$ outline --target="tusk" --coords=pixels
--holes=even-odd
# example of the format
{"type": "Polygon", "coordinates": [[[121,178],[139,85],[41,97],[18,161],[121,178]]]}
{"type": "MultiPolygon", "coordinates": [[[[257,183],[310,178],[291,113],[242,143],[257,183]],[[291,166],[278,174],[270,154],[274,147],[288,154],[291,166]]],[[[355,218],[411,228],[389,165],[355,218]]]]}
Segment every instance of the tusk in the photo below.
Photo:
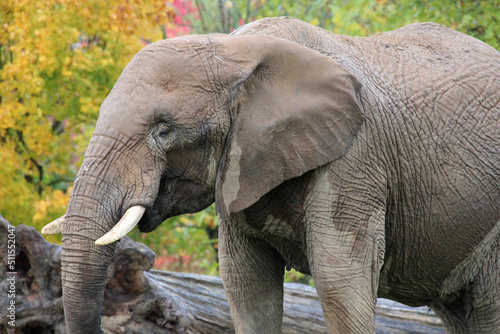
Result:
{"type": "Polygon", "coordinates": [[[59,218],[44,226],[41,231],[42,234],[55,234],[62,233],[63,227],[63,225],[65,221],[66,215],[63,215],[63,216],[59,218]]]}
{"type": "Polygon", "coordinates": [[[112,243],[116,241],[124,236],[134,228],[142,217],[146,209],[145,207],[141,206],[134,206],[129,208],[118,223],[107,233],[96,241],[95,240],[95,244],[100,245],[106,245],[112,243]]]}

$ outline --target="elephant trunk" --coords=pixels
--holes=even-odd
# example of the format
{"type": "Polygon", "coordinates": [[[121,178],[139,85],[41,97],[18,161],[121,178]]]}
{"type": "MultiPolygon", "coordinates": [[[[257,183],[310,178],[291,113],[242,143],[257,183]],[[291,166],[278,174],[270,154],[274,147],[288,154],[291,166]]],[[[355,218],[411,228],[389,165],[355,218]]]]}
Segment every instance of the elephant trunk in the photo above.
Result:
{"type": "MultiPolygon", "coordinates": [[[[112,239],[110,244],[98,245],[96,241],[108,233],[130,208],[136,206],[150,206],[157,192],[151,170],[147,171],[139,166],[137,161],[130,158],[139,152],[121,154],[114,141],[100,142],[94,134],[74,185],[63,226],[62,255],[62,276],[64,309],[68,333],[101,333],[100,325],[104,292],[108,269],[114,253],[116,243],[112,239]],[[142,180],[143,184],[132,183],[137,180],[142,180]]],[[[146,156],[142,155],[138,161],[144,162],[146,156]]]]}
{"type": "MultiPolygon", "coordinates": [[[[101,199],[93,199],[81,194],[75,189],[76,194],[71,198],[63,228],[62,253],[62,277],[64,309],[68,333],[100,333],[101,309],[108,268],[115,250],[115,243],[103,246],[95,245],[95,240],[107,232],[113,225],[113,221],[101,204],[101,199]]],[[[83,187],[88,186],[79,184],[83,187]]]]}

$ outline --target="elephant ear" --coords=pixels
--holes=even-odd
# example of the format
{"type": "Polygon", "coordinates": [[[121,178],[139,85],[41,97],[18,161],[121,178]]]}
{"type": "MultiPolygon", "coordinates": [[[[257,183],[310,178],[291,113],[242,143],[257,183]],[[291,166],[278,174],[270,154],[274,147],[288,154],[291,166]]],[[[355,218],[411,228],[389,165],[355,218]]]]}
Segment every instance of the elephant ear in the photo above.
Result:
{"type": "Polygon", "coordinates": [[[265,36],[233,36],[236,40],[223,51],[232,50],[232,59],[239,59],[242,74],[241,95],[232,119],[232,124],[218,172],[216,190],[216,204],[219,215],[223,218],[234,212],[244,210],[256,202],[265,194],[286,180],[293,178],[341,157],[347,152],[363,121],[363,114],[358,102],[358,93],[361,86],[355,77],[333,60],[315,51],[286,40],[265,36]]]}

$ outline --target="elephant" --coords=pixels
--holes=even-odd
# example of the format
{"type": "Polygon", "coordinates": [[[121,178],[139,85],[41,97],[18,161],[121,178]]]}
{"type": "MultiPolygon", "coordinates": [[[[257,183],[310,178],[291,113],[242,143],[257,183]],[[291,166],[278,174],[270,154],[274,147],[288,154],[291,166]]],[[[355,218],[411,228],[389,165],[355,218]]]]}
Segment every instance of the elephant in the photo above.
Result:
{"type": "Polygon", "coordinates": [[[145,47],[130,61],[101,106],[97,123],[76,178],[65,216],[44,227],[46,233],[62,232],[62,267],[64,308],[68,333],[99,333],[106,274],[117,241],[135,226],[144,232],[151,232],[168,217],[200,211],[215,202],[219,218],[219,263],[236,333],[280,333],[282,329],[284,271],[291,268],[313,276],[329,333],[375,333],[375,299],[382,296],[412,306],[429,305],[442,320],[450,333],[497,333],[500,329],[500,53],[479,40],[435,23],[417,23],[366,38],[337,35],[294,18],[265,18],[243,26],[230,34],[193,35],[162,40],[145,47]]]}

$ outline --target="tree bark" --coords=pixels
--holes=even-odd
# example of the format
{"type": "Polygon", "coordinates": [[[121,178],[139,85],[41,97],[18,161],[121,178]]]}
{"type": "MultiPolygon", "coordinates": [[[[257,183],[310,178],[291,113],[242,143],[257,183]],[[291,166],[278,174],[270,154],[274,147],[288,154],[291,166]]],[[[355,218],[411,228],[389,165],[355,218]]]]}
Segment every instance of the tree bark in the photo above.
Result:
{"type": "MultiPolygon", "coordinates": [[[[234,333],[226,297],[219,277],[183,273],[165,272],[151,269],[156,255],[150,249],[125,237],[118,244],[108,275],[103,306],[102,327],[106,333],[234,333]]],[[[67,333],[64,320],[61,286],[61,247],[47,242],[34,228],[21,225],[15,229],[16,257],[15,328],[9,326],[9,311],[4,307],[0,308],[0,333],[67,333]]],[[[315,289],[306,285],[287,283],[285,287],[284,320],[283,333],[326,333],[322,312],[315,289]]],[[[387,300],[379,299],[377,305],[376,333],[446,333],[440,321],[427,307],[413,308],[387,300]]],[[[9,284],[6,279],[11,271],[7,265],[7,239],[9,223],[0,216],[0,249],[3,253],[0,271],[0,305],[9,305],[9,284]]]]}

